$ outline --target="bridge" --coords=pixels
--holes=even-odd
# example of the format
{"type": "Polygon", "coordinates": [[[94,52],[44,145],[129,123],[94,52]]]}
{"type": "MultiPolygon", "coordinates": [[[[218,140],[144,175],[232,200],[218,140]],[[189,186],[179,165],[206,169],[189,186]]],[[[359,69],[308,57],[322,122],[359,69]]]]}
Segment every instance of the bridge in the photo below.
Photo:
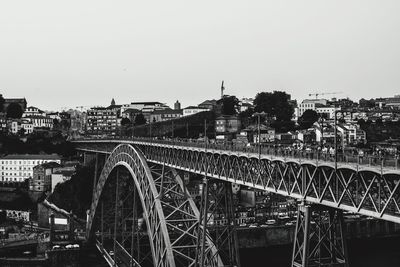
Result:
{"type": "Polygon", "coordinates": [[[298,152],[275,147],[248,147],[232,145],[200,143],[187,140],[127,139],[109,139],[74,140],[77,149],[84,153],[86,162],[91,158],[95,161],[95,183],[92,202],[87,225],[87,239],[96,238],[103,248],[109,239],[108,246],[113,255],[109,263],[123,266],[240,266],[233,208],[231,183],[242,185],[298,199],[298,213],[293,251],[292,266],[348,266],[347,254],[343,228],[343,211],[352,212],[400,224],[400,200],[398,159],[391,158],[355,157],[348,155],[329,155],[318,152],[298,152]],[[189,195],[182,177],[195,175],[203,177],[202,197],[200,203],[196,203],[189,195]],[[227,219],[228,223],[213,230],[207,226],[216,214],[227,219]],[[144,256],[140,247],[147,243],[151,255],[144,256]],[[146,227],[139,227],[138,222],[142,216],[146,227]]]}

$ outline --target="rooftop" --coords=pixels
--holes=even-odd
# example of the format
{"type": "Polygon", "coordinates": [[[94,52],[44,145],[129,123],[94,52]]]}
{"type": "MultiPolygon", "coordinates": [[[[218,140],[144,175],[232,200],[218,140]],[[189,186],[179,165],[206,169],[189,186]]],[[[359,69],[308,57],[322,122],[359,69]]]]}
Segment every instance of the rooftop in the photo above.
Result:
{"type": "Polygon", "coordinates": [[[153,114],[180,114],[182,113],[181,110],[165,109],[163,110],[155,110],[154,109],[153,114]]]}
{"type": "Polygon", "coordinates": [[[206,109],[208,108],[196,106],[189,106],[183,109],[206,109]]]}
{"type": "Polygon", "coordinates": [[[36,166],[33,168],[42,167],[47,169],[50,168],[55,168],[61,166],[61,165],[55,162],[46,162],[48,163],[44,163],[36,166]]]}
{"type": "Polygon", "coordinates": [[[129,108],[125,110],[124,109],[123,113],[140,113],[141,111],[137,109],[133,108],[129,108]]]}
{"type": "Polygon", "coordinates": [[[152,105],[159,104],[163,105],[164,104],[156,101],[153,102],[131,102],[131,104],[137,104],[142,105],[140,104],[147,105],[152,105]]]}

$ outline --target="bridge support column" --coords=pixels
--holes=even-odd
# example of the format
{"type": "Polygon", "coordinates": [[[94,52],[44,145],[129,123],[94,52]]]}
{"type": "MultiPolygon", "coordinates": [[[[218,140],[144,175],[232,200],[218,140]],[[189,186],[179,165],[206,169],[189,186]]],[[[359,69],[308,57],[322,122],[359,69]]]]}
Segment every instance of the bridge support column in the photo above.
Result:
{"type": "MultiPolygon", "coordinates": [[[[240,262],[238,240],[236,230],[236,223],[233,206],[234,202],[231,183],[209,179],[203,183],[203,192],[200,217],[201,219],[200,223],[202,228],[208,230],[221,257],[225,265],[223,266],[240,266],[240,262]]],[[[204,247],[204,238],[201,242],[201,247],[204,247]]],[[[201,260],[202,255],[200,255],[201,260]]]]}
{"type": "Polygon", "coordinates": [[[344,232],[344,226],[342,212],[341,210],[315,205],[311,206],[302,204],[298,208],[298,215],[295,233],[292,263],[291,267],[335,266],[348,267],[348,261],[346,243],[344,232]]]}

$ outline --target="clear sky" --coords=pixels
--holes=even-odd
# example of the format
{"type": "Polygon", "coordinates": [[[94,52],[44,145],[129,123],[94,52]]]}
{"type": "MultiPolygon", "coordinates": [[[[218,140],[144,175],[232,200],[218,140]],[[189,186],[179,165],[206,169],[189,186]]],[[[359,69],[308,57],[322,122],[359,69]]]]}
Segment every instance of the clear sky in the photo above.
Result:
{"type": "Polygon", "coordinates": [[[26,97],[29,104],[45,109],[109,104],[113,96],[118,104],[136,101],[160,101],[171,105],[178,99],[183,107],[199,103],[206,99],[218,98],[221,80],[225,80],[227,94],[233,94],[239,97],[253,97],[260,91],[284,90],[300,101],[313,92],[343,92],[336,97],[349,97],[354,99],[391,96],[400,92],[400,0],[252,0],[248,1],[222,0],[170,0],[166,1],[80,0],[59,1],[53,0],[6,0],[0,2],[0,92],[6,97],[26,97]]]}

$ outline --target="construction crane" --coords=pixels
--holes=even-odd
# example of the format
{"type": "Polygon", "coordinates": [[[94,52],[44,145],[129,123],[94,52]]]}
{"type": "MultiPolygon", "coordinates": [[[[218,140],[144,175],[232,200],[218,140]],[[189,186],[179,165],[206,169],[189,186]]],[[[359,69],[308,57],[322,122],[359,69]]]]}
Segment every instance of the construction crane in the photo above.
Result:
{"type": "Polygon", "coordinates": [[[340,94],[343,92],[334,92],[320,93],[316,92],[318,93],[310,93],[309,96],[313,96],[314,95],[316,100],[317,98],[318,100],[318,96],[327,95],[331,95],[340,94]]]}

